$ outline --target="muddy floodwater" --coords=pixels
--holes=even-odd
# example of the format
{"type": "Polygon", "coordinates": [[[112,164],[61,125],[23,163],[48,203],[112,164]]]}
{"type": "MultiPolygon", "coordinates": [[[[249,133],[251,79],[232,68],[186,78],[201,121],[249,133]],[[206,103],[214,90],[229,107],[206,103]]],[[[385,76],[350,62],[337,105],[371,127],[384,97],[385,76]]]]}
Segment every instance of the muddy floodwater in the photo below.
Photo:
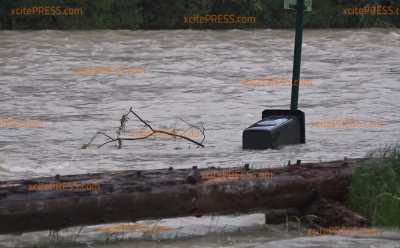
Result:
{"type": "MultiPolygon", "coordinates": [[[[301,74],[304,84],[300,84],[299,108],[306,113],[306,144],[286,147],[280,150],[246,151],[241,150],[242,130],[260,119],[263,109],[288,109],[290,102],[290,87],[288,83],[291,77],[294,34],[293,30],[166,31],[0,31],[0,180],[131,169],[177,168],[218,166],[229,167],[250,163],[254,167],[282,166],[289,160],[312,162],[363,156],[373,149],[399,142],[400,132],[400,31],[396,29],[328,30],[305,30],[301,74]],[[112,144],[98,149],[94,146],[80,149],[99,129],[113,135],[121,117],[131,107],[155,127],[166,130],[185,130],[185,124],[181,119],[196,125],[203,123],[206,130],[205,149],[183,140],[160,137],[124,143],[121,150],[112,144]]],[[[339,236],[326,236],[310,237],[294,222],[287,226],[265,226],[263,214],[254,215],[173,219],[143,222],[143,226],[158,224],[168,228],[158,232],[150,231],[144,227],[117,235],[101,231],[96,227],[74,228],[50,235],[46,232],[30,233],[19,236],[0,235],[0,247],[30,247],[41,244],[47,247],[200,247],[389,247],[400,247],[399,232],[395,230],[383,230],[377,237],[339,236]],[[50,244],[53,239],[59,240],[56,246],[50,244]]],[[[126,135],[146,132],[143,125],[131,118],[127,126],[126,135]]],[[[93,142],[100,145],[105,139],[98,139],[93,142]]]]}

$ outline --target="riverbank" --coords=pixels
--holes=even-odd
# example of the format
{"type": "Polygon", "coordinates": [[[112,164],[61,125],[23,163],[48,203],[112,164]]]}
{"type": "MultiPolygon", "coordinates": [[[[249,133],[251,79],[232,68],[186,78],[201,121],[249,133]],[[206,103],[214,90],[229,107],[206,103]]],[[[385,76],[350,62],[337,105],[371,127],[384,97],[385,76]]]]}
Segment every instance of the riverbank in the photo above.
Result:
{"type": "MultiPolygon", "coordinates": [[[[65,247],[80,246],[85,247],[88,242],[97,247],[112,247],[117,244],[121,247],[129,247],[133,242],[150,245],[157,241],[157,248],[166,245],[162,240],[178,244],[188,242],[198,242],[199,236],[203,236],[203,242],[216,242],[215,237],[221,236],[239,239],[243,236],[261,236],[267,239],[263,243],[271,245],[277,243],[287,244],[285,247],[305,247],[312,244],[317,244],[321,247],[341,247],[342,243],[350,242],[357,247],[367,240],[372,244],[390,244],[398,242],[400,238],[399,234],[390,224],[390,229],[383,227],[377,222],[372,223],[381,226],[372,228],[362,227],[354,227],[346,225],[333,225],[322,227],[311,225],[306,221],[312,214],[295,217],[290,215],[285,217],[283,223],[276,225],[263,225],[260,221],[260,214],[240,216],[240,221],[238,216],[220,216],[221,221],[214,224],[208,222],[216,217],[188,218],[178,220],[168,219],[154,221],[140,221],[133,223],[117,223],[98,226],[83,226],[61,230],[56,229],[49,232],[48,236],[43,232],[27,233],[18,238],[22,240],[36,234],[34,247],[49,247],[60,246],[65,247]],[[200,226],[205,224],[204,231],[189,232],[194,225],[200,226]],[[234,225],[232,223],[233,219],[237,219],[234,225]],[[241,223],[239,228],[237,223],[241,223]]],[[[386,163],[382,165],[381,160],[347,160],[339,162],[330,162],[317,164],[292,165],[285,169],[279,169],[282,178],[282,171],[293,172],[298,175],[312,174],[321,180],[326,180],[326,178],[314,174],[316,169],[322,171],[326,174],[329,170],[339,173],[340,164],[346,168],[360,163],[364,166],[356,166],[353,176],[351,187],[354,195],[355,184],[362,181],[364,186],[361,190],[365,188],[369,191],[364,174],[362,178],[354,178],[358,177],[357,173],[364,173],[366,169],[370,170],[376,166],[388,169],[387,166],[398,166],[393,162],[398,161],[399,156],[398,149],[394,147],[381,150],[373,153],[373,158],[383,159],[375,154],[385,155],[386,163]],[[314,169],[314,173],[309,171],[314,169]]],[[[16,240],[13,236],[0,235],[0,240],[9,240],[8,245],[15,244],[16,240]]],[[[327,193],[327,185],[314,185],[320,192],[316,195],[321,195],[322,190],[327,193]]],[[[231,181],[242,180],[239,178],[231,178],[231,173],[222,173],[221,176],[227,176],[227,180],[231,181]]],[[[115,172],[111,174],[125,177],[127,175],[115,172]]],[[[92,177],[99,178],[99,174],[91,174],[92,177]]],[[[75,180],[70,175],[67,180],[75,180]]],[[[384,176],[381,170],[378,176],[384,176]]],[[[361,202],[361,206],[366,206],[365,202],[361,202]]],[[[86,180],[80,176],[79,180],[86,180]]],[[[391,210],[398,211],[398,207],[391,210]]],[[[258,247],[271,247],[259,245],[258,247]]],[[[330,217],[336,218],[337,214],[330,217]]],[[[374,175],[376,181],[378,175],[374,175]]],[[[383,213],[375,211],[379,215],[383,213]]],[[[337,192],[336,189],[330,192],[337,192]]],[[[81,195],[86,194],[80,191],[81,195]]],[[[237,170],[234,175],[238,174],[237,170]]]]}
{"type": "MultiPolygon", "coordinates": [[[[5,0],[0,8],[0,29],[13,30],[21,30],[25,29],[34,30],[49,29],[74,30],[117,29],[144,30],[177,29],[244,29],[265,28],[280,29],[293,28],[295,20],[295,11],[283,9],[283,0],[227,1],[187,1],[183,0],[169,1],[146,1],[142,0],[120,1],[113,0],[107,1],[87,1],[71,0],[66,3],[56,0],[31,1],[27,0],[15,1],[5,0]]],[[[304,22],[305,28],[350,28],[373,27],[400,27],[400,4],[382,3],[346,3],[336,0],[313,0],[312,5],[312,12],[306,12],[304,22]]]]}

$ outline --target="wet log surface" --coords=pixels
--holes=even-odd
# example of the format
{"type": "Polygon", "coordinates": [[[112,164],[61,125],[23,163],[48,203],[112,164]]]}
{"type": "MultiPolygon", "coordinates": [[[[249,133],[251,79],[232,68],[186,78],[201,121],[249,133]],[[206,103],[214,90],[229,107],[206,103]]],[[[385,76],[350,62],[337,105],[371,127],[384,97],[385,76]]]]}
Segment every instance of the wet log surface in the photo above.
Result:
{"type": "Polygon", "coordinates": [[[135,170],[88,174],[37,178],[28,180],[0,181],[0,234],[11,233],[18,233],[42,230],[58,230],[66,227],[128,221],[190,216],[260,212],[277,209],[305,209],[318,199],[326,199],[342,202],[347,192],[353,170],[365,159],[349,159],[339,161],[312,163],[267,169],[250,169],[246,167],[233,167],[240,172],[230,173],[217,168],[199,169],[187,169],[135,170]],[[31,187],[35,184],[66,183],[95,184],[97,189],[72,188],[40,190],[31,187]]]}

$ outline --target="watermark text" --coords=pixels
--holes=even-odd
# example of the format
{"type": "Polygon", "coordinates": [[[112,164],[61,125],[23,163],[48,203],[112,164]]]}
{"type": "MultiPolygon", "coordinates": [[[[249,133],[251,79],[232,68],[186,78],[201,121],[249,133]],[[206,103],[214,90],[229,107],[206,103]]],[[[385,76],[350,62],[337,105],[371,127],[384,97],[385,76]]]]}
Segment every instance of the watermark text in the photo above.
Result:
{"type": "Polygon", "coordinates": [[[83,184],[75,182],[67,182],[65,183],[50,183],[32,184],[28,185],[28,191],[99,191],[100,189],[99,185],[97,184],[89,183],[91,184],[83,184]]]}
{"type": "Polygon", "coordinates": [[[400,8],[399,6],[387,5],[367,5],[369,6],[362,7],[344,8],[342,13],[346,16],[368,15],[375,16],[400,16],[400,8]]]}
{"type": "Polygon", "coordinates": [[[8,117],[4,118],[0,118],[0,128],[42,128],[42,122],[37,120],[19,120],[12,117],[8,117]]]}
{"type": "Polygon", "coordinates": [[[61,16],[83,15],[83,8],[74,8],[58,6],[36,6],[32,7],[25,7],[15,8],[11,9],[9,15],[14,16],[32,15],[61,16]]]}
{"type": "Polygon", "coordinates": [[[266,171],[259,171],[240,169],[235,169],[227,168],[225,169],[209,169],[205,171],[201,171],[201,175],[202,179],[208,180],[217,179],[249,179],[253,178],[266,179],[272,179],[272,172],[266,171]]]}
{"type": "MultiPolygon", "coordinates": [[[[273,77],[267,76],[267,77],[259,79],[253,80],[240,80],[240,84],[242,85],[257,86],[277,86],[288,85],[292,85],[292,80],[288,78],[280,77],[273,77]]],[[[304,79],[300,79],[302,80],[297,80],[293,81],[294,86],[295,85],[312,85],[312,80],[304,79]]]]}
{"type": "Polygon", "coordinates": [[[357,129],[365,128],[383,128],[384,124],[385,123],[381,120],[369,121],[362,120],[358,120],[354,118],[341,118],[337,119],[327,120],[322,120],[314,122],[311,123],[311,126],[315,128],[323,128],[327,129],[342,128],[359,128],[357,129]]]}
{"type": "Polygon", "coordinates": [[[370,228],[360,228],[340,226],[335,226],[333,227],[325,228],[321,228],[317,229],[311,228],[307,230],[307,235],[311,236],[332,235],[376,235],[380,232],[376,229],[370,228]]]}
{"type": "Polygon", "coordinates": [[[184,23],[187,24],[241,24],[256,23],[256,17],[254,16],[238,16],[234,14],[220,14],[216,15],[214,14],[212,15],[205,15],[201,16],[197,15],[193,16],[185,16],[184,19],[184,23]]]}
{"type": "Polygon", "coordinates": [[[203,137],[203,133],[200,130],[191,128],[186,130],[181,130],[173,128],[168,128],[170,129],[160,129],[160,131],[164,131],[173,134],[171,135],[164,133],[160,132],[156,132],[152,135],[153,131],[149,130],[134,130],[130,132],[129,131],[129,136],[136,138],[150,136],[148,135],[152,134],[151,137],[155,137],[163,139],[170,139],[177,138],[173,135],[178,135],[184,136],[193,139],[195,139],[203,137]]]}
{"type": "Polygon", "coordinates": [[[90,76],[100,74],[115,74],[120,75],[128,73],[144,73],[144,68],[140,67],[131,67],[127,68],[119,67],[113,69],[112,67],[80,67],[82,68],[77,68],[72,70],[73,74],[75,75],[79,75],[90,76]]]}

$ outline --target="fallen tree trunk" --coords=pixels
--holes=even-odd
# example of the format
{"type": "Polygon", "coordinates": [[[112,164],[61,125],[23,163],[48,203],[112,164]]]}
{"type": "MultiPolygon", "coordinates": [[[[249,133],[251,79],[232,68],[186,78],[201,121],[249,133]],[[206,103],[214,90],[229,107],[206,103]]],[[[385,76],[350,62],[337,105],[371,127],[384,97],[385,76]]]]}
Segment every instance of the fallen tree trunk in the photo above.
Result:
{"type": "Polygon", "coordinates": [[[347,191],[353,170],[365,159],[350,159],[350,160],[326,162],[322,163],[311,163],[272,169],[249,169],[248,166],[231,168],[241,171],[232,173],[217,173],[222,171],[214,168],[202,169],[174,169],[139,171],[135,170],[78,175],[49,177],[37,178],[29,180],[20,180],[0,182],[0,234],[25,232],[43,230],[58,230],[66,227],[107,223],[188,216],[260,212],[277,209],[305,209],[318,199],[329,199],[335,201],[343,201],[347,191]],[[64,183],[77,182],[84,184],[92,184],[97,186],[96,190],[56,189],[36,191],[34,184],[64,183]],[[273,176],[269,178],[264,177],[266,172],[273,176]]]}

